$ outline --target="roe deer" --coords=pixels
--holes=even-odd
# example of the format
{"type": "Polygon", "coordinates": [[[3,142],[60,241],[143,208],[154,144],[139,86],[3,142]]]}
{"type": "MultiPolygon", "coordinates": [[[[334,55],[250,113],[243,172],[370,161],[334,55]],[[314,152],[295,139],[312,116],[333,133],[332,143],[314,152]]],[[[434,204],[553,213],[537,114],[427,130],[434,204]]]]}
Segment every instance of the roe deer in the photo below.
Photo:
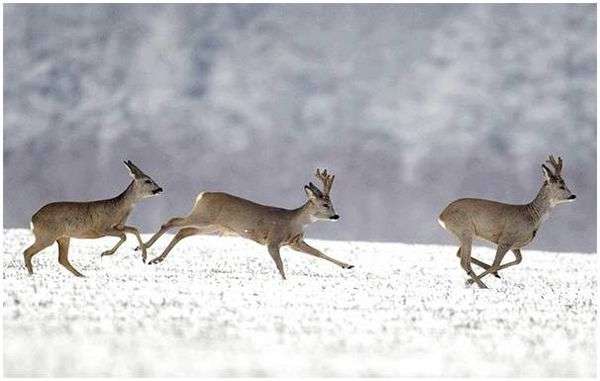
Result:
{"type": "Polygon", "coordinates": [[[178,217],[168,220],[160,229],[142,248],[149,248],[155,243],[157,239],[171,228],[177,227],[181,228],[161,255],[151,260],[148,264],[155,264],[163,261],[176,244],[185,237],[216,230],[235,234],[267,246],[269,252],[282,278],[286,280],[283,264],[280,255],[280,247],[288,245],[293,249],[313,256],[327,260],[345,269],[354,267],[327,256],[304,242],[304,229],[308,224],[320,220],[336,220],[340,217],[335,212],[329,195],[335,175],[328,175],[326,170],[322,172],[317,169],[316,177],[323,182],[323,192],[312,183],[304,187],[308,200],[302,207],[292,210],[262,205],[226,193],[204,192],[199,194],[189,215],[185,217],[178,217]]]}
{"type": "Polygon", "coordinates": [[[461,266],[471,278],[467,280],[468,284],[477,283],[480,288],[488,288],[480,279],[491,272],[498,277],[497,271],[520,263],[522,259],[520,249],[530,243],[534,238],[541,224],[547,217],[552,208],[561,203],[573,201],[576,197],[566,186],[561,174],[563,160],[559,157],[557,162],[551,154],[547,161],[554,169],[554,174],[544,163],[542,166],[544,181],[535,199],[528,204],[520,205],[507,204],[488,200],[467,198],[457,200],[449,204],[440,215],[438,220],[441,226],[455,235],[461,243],[457,255],[461,260],[461,266]],[[474,237],[497,244],[497,250],[492,266],[471,257],[471,245],[474,237]],[[501,265],[503,258],[510,249],[515,255],[514,261],[501,265]],[[484,272],[477,276],[473,272],[471,262],[483,268],[484,272]]]}
{"type": "MultiPolygon", "coordinates": [[[[29,274],[33,274],[31,259],[35,254],[57,241],[59,252],[58,262],[78,277],[84,276],[69,263],[68,252],[70,238],[98,238],[106,236],[120,237],[120,241],[110,250],[103,252],[100,256],[111,255],[126,241],[126,233],[133,233],[140,243],[142,242],[139,232],[135,227],[124,225],[136,202],[148,197],[161,193],[162,189],[147,175],[137,168],[130,160],[125,163],[133,180],[123,193],[111,199],[85,202],[57,202],[48,204],[44,206],[32,216],[31,223],[35,241],[31,246],[24,251],[24,260],[29,274]]],[[[142,258],[145,264],[146,256],[146,251],[142,250],[142,258]]]]}

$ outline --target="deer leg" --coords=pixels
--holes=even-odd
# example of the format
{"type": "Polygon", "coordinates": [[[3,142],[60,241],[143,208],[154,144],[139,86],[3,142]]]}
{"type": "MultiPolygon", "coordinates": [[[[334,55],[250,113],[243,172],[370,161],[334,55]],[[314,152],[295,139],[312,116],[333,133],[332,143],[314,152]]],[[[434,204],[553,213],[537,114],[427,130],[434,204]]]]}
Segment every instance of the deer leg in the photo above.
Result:
{"type": "MultiPolygon", "coordinates": [[[[496,270],[497,271],[519,264],[522,260],[522,256],[520,250],[521,249],[514,249],[512,251],[515,256],[515,260],[511,262],[499,266],[496,270]]],[[[483,274],[482,274],[478,277],[482,277],[485,275],[483,274]]]]}
{"type": "Polygon", "coordinates": [[[125,233],[130,233],[134,235],[135,235],[142,250],[142,258],[144,264],[146,261],[147,255],[146,248],[144,245],[139,232],[137,228],[130,226],[121,226],[117,228],[117,229],[125,233]]]}
{"type": "Polygon", "coordinates": [[[117,231],[113,231],[107,234],[108,235],[118,237],[120,238],[119,242],[111,249],[103,252],[101,253],[101,257],[106,256],[113,255],[116,251],[126,240],[126,236],[123,232],[117,231]]]}
{"type": "Polygon", "coordinates": [[[497,251],[492,266],[479,275],[474,278],[467,280],[467,283],[471,284],[482,278],[488,274],[493,272],[497,272],[501,267],[500,265],[504,257],[510,248],[510,245],[498,245],[497,251]]]}
{"type": "MultiPolygon", "coordinates": [[[[471,262],[477,265],[485,270],[489,269],[491,266],[482,261],[478,260],[477,258],[471,257],[471,262]]],[[[461,248],[459,246],[456,256],[460,258],[460,252],[461,248]]],[[[495,277],[500,278],[500,276],[496,273],[498,272],[494,272],[492,273],[495,277]]]]}
{"type": "Polygon", "coordinates": [[[466,238],[461,239],[461,251],[460,249],[461,257],[461,266],[473,280],[473,281],[477,283],[480,288],[488,288],[480,279],[476,277],[471,265],[471,255],[472,237],[466,238]]]}
{"type": "Polygon", "coordinates": [[[187,227],[179,230],[178,232],[171,241],[165,249],[161,255],[148,262],[149,266],[150,265],[159,263],[163,261],[168,254],[178,242],[187,237],[200,233],[200,229],[195,227],[187,227]]]}
{"type": "Polygon", "coordinates": [[[280,254],[279,247],[278,245],[270,244],[269,246],[268,244],[268,249],[269,253],[274,261],[278,270],[280,274],[284,280],[286,279],[284,271],[283,263],[280,254]]]}
{"type": "Polygon", "coordinates": [[[153,236],[152,236],[150,240],[144,244],[142,242],[141,246],[136,247],[136,251],[143,247],[147,249],[151,247],[158,239],[170,229],[174,227],[182,227],[186,225],[190,225],[188,218],[176,217],[171,219],[161,226],[160,230],[153,236]]]}
{"type": "Polygon", "coordinates": [[[27,269],[29,274],[32,275],[33,273],[32,265],[31,261],[33,256],[49,246],[54,243],[54,239],[41,239],[36,236],[35,238],[35,242],[23,252],[25,265],[27,269]]]}
{"type": "Polygon", "coordinates": [[[339,261],[324,254],[318,250],[312,247],[302,240],[301,241],[297,241],[291,244],[290,243],[290,247],[295,250],[301,252],[329,261],[345,269],[350,269],[354,267],[353,265],[347,264],[343,262],[339,261]]]}
{"type": "Polygon", "coordinates": [[[520,249],[514,249],[512,251],[515,256],[515,260],[511,262],[505,264],[498,267],[498,270],[507,268],[508,267],[516,265],[522,262],[522,255],[520,251],[520,249]]]}
{"type": "Polygon", "coordinates": [[[85,277],[75,269],[70,263],[68,259],[68,253],[70,238],[68,237],[62,237],[57,240],[58,244],[59,252],[58,262],[62,265],[68,270],[76,276],[81,277],[85,277]]]}

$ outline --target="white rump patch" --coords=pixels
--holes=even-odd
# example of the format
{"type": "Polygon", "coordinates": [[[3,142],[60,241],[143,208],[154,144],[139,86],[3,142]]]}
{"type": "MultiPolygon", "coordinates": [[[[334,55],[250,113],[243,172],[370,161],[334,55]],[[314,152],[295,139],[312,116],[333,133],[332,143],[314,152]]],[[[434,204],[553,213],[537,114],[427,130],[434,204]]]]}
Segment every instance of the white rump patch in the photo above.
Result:
{"type": "Polygon", "coordinates": [[[196,204],[197,203],[201,200],[205,193],[206,192],[202,192],[197,196],[196,200],[196,204]]]}
{"type": "Polygon", "coordinates": [[[446,225],[445,225],[444,221],[442,221],[439,217],[438,219],[438,223],[445,229],[446,229],[446,225]]]}
{"type": "Polygon", "coordinates": [[[33,232],[34,228],[33,222],[31,222],[30,220],[30,228],[33,232]]]}

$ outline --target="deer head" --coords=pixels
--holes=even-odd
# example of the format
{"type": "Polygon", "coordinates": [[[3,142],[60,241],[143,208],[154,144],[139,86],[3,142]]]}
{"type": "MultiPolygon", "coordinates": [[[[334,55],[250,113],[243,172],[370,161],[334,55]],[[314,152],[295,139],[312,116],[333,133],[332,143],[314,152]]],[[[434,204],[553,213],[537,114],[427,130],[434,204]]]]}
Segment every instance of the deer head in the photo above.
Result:
{"type": "Polygon", "coordinates": [[[560,203],[573,201],[576,197],[567,187],[562,177],[561,170],[562,172],[563,162],[561,157],[558,157],[558,162],[551,154],[546,162],[553,167],[554,171],[551,171],[549,167],[542,163],[542,167],[545,179],[543,187],[544,191],[547,195],[552,205],[555,205],[560,203]]]}
{"type": "Polygon", "coordinates": [[[147,175],[143,172],[129,160],[123,162],[124,163],[134,180],[133,189],[136,199],[141,199],[154,196],[161,193],[164,190],[159,186],[147,175]]]}
{"type": "Polygon", "coordinates": [[[321,172],[318,168],[314,176],[323,183],[322,191],[311,182],[307,185],[305,185],[304,189],[308,198],[308,204],[310,216],[315,220],[336,220],[340,218],[335,212],[330,197],[330,193],[333,181],[335,176],[327,173],[327,169],[321,172]]]}

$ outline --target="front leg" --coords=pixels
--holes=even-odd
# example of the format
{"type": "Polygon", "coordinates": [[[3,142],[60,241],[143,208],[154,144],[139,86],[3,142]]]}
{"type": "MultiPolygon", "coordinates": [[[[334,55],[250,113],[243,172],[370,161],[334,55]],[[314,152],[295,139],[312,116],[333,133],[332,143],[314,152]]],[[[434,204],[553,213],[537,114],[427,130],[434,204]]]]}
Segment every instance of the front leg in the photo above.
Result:
{"type": "Polygon", "coordinates": [[[142,251],[142,258],[144,264],[146,261],[147,255],[146,248],[144,245],[139,232],[138,229],[132,226],[126,226],[121,226],[116,228],[122,231],[122,232],[134,234],[136,237],[139,243],[140,247],[142,251]]]}
{"type": "Polygon", "coordinates": [[[103,252],[102,254],[101,252],[101,257],[106,256],[113,255],[120,246],[124,243],[126,239],[126,236],[122,231],[115,229],[111,231],[106,233],[106,235],[111,236],[119,237],[120,239],[118,243],[111,249],[103,252]]]}
{"type": "Polygon", "coordinates": [[[268,248],[269,253],[274,261],[278,270],[280,274],[284,280],[286,279],[284,271],[283,263],[280,255],[279,246],[278,244],[270,244],[269,243],[268,248]]]}
{"type": "Polygon", "coordinates": [[[326,255],[314,248],[309,245],[301,239],[290,244],[290,247],[295,250],[301,252],[329,261],[345,269],[350,269],[355,266],[348,264],[341,262],[326,255]]]}

